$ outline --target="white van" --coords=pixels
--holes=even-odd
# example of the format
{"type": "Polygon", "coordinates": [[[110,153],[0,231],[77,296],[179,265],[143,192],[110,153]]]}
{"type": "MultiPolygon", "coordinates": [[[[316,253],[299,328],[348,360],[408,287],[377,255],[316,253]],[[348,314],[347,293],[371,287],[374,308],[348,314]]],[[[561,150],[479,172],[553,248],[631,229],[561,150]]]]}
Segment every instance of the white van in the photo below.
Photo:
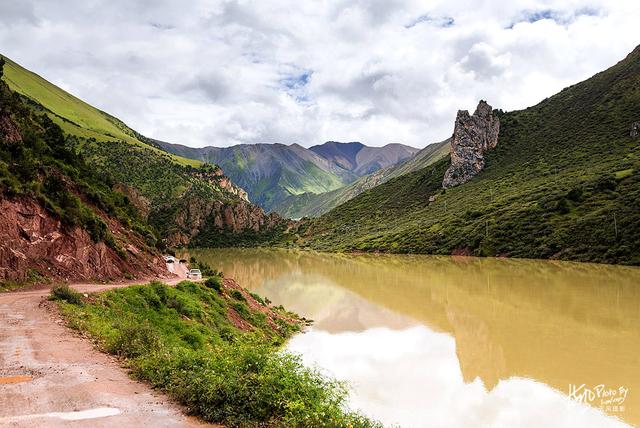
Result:
{"type": "Polygon", "coordinates": [[[202,279],[202,275],[200,270],[198,269],[190,269],[187,275],[187,278],[194,280],[200,280],[202,279]]]}

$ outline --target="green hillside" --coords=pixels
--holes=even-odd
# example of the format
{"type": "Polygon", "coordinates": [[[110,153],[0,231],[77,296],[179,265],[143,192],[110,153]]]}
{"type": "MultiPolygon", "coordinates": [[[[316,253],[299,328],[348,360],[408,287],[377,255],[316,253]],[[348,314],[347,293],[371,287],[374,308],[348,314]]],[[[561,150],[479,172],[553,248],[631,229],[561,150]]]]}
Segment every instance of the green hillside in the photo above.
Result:
{"type": "Polygon", "coordinates": [[[228,227],[233,229],[232,235],[243,232],[245,228],[252,229],[253,235],[261,235],[262,230],[256,231],[256,223],[269,230],[278,220],[267,221],[264,212],[241,198],[242,192],[213,166],[198,160],[187,159],[162,150],[154,140],[144,137],[114,117],[91,106],[40,77],[11,61],[7,60],[5,77],[6,81],[33,113],[48,117],[65,132],[65,145],[85,159],[87,167],[125,195],[168,245],[188,245],[192,237],[204,230],[210,231],[214,215],[219,215],[225,208],[236,207],[235,213],[251,212],[252,215],[237,219],[232,215],[226,215],[221,226],[219,220],[215,232],[228,236],[228,227]]]}
{"type": "MultiPolygon", "coordinates": [[[[101,142],[107,142],[118,140],[148,148],[159,153],[166,154],[162,151],[141,141],[139,134],[132,130],[121,121],[95,108],[47,81],[38,75],[22,67],[16,63],[5,57],[4,79],[11,89],[35,101],[47,110],[51,119],[55,122],[68,134],[84,138],[92,138],[101,142]]],[[[199,166],[202,162],[173,155],[169,155],[175,162],[185,165],[199,166]]]]}
{"type": "MultiPolygon", "coordinates": [[[[282,213],[290,217],[303,217],[297,212],[282,207],[292,204],[298,207],[306,207],[305,201],[309,200],[311,205],[315,203],[313,196],[335,191],[349,185],[370,172],[389,168],[411,157],[418,149],[398,144],[391,144],[381,147],[369,147],[359,143],[328,142],[308,149],[297,144],[286,145],[277,143],[241,144],[229,147],[213,147],[193,148],[180,145],[157,141],[158,146],[177,155],[218,164],[232,180],[247,191],[251,201],[270,211],[282,213]]],[[[337,205],[336,203],[323,212],[337,205]]]]}
{"type": "Polygon", "coordinates": [[[285,199],[274,207],[274,211],[285,217],[290,218],[317,217],[344,203],[365,191],[391,179],[423,168],[432,164],[448,154],[449,150],[449,139],[440,143],[431,144],[418,152],[407,160],[396,165],[381,169],[360,178],[353,183],[329,192],[295,194],[285,199]]]}
{"type": "Polygon", "coordinates": [[[270,144],[243,144],[230,147],[215,147],[193,148],[180,145],[157,141],[158,146],[177,155],[218,164],[232,180],[247,191],[250,200],[269,211],[287,197],[307,192],[321,193],[337,189],[357,179],[356,175],[330,162],[311,151],[298,145],[270,144]]]}
{"type": "MultiPolygon", "coordinates": [[[[102,176],[88,166],[84,157],[76,153],[67,145],[63,131],[45,114],[40,114],[25,103],[23,98],[9,88],[4,80],[3,69],[4,61],[0,57],[0,201],[18,204],[22,201],[34,201],[61,222],[60,230],[64,232],[78,226],[88,233],[94,243],[103,242],[114,250],[118,257],[124,260],[127,256],[123,249],[128,243],[127,235],[146,240],[144,250],[155,251],[151,248],[156,245],[155,233],[140,216],[133,204],[122,194],[113,190],[109,178],[102,176]],[[131,231],[135,229],[136,235],[129,231],[114,233],[114,218],[131,231]]],[[[37,276],[54,274],[50,265],[48,271],[37,272],[37,276]]],[[[4,241],[0,243],[0,254],[8,249],[2,247],[8,242],[4,241]]],[[[40,254],[38,261],[44,263],[48,257],[40,254]]],[[[18,272],[17,277],[24,277],[25,272],[18,272]]],[[[8,265],[2,270],[11,271],[8,265]]],[[[7,251],[19,253],[12,248],[7,251]]]]}
{"type": "Polygon", "coordinates": [[[640,119],[640,46],[624,60],[606,71],[569,88],[533,107],[508,113],[499,112],[501,127],[498,146],[487,154],[486,169],[468,183],[443,191],[441,182],[450,159],[444,159],[427,168],[394,179],[362,194],[307,225],[307,245],[318,249],[433,253],[563,259],[615,263],[640,264],[640,138],[630,136],[631,125],[640,119]],[[437,196],[435,202],[429,203],[429,196],[437,196]]]}

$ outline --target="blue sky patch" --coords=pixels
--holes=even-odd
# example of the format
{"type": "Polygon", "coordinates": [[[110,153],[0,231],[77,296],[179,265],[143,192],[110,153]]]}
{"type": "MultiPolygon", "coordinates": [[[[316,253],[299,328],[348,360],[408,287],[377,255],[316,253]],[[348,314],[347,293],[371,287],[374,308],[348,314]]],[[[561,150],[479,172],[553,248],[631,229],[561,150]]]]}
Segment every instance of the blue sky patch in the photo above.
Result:
{"type": "Polygon", "coordinates": [[[581,16],[598,16],[600,12],[596,9],[590,8],[582,8],[570,13],[550,9],[546,9],[534,11],[528,10],[522,11],[519,17],[514,20],[507,28],[511,29],[515,25],[522,22],[532,23],[543,20],[552,20],[560,25],[566,25],[571,23],[581,16]]]}
{"type": "Polygon", "coordinates": [[[412,28],[422,23],[428,23],[435,26],[443,28],[447,28],[453,26],[455,22],[454,18],[448,16],[438,17],[433,17],[427,14],[420,16],[404,26],[408,29],[412,28]]]}
{"type": "Polygon", "coordinates": [[[304,71],[303,73],[296,75],[291,75],[284,78],[280,81],[283,86],[289,90],[294,90],[299,89],[305,87],[309,83],[312,73],[311,71],[304,71]]]}

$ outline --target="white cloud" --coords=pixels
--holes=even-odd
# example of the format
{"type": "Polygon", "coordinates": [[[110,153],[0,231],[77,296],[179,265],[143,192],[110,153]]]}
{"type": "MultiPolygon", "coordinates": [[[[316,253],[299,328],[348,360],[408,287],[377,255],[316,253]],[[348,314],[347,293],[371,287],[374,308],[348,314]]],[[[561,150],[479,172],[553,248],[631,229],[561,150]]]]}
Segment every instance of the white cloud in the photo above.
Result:
{"type": "Polygon", "coordinates": [[[140,132],[155,138],[195,146],[232,144],[246,142],[296,142],[308,146],[328,140],[358,140],[375,146],[398,141],[419,147],[449,137],[457,109],[474,109],[478,99],[485,98],[494,106],[508,110],[527,107],[619,61],[640,42],[640,3],[634,0],[521,0],[510,2],[487,0],[470,6],[468,1],[370,0],[340,0],[321,2],[217,0],[182,1],[48,1],[4,0],[0,5],[0,48],[3,53],[100,108],[118,116],[140,132]]]}

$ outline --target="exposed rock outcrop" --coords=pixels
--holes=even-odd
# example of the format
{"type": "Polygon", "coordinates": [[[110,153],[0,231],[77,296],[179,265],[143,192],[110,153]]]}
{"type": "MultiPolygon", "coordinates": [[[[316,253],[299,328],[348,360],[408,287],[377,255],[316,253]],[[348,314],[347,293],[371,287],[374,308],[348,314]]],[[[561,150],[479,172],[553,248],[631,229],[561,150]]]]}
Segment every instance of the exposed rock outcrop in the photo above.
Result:
{"type": "Polygon", "coordinates": [[[173,219],[175,228],[169,231],[165,240],[168,246],[185,246],[189,244],[192,238],[205,230],[213,228],[230,231],[236,233],[248,230],[256,232],[268,231],[287,221],[274,213],[266,214],[262,208],[245,201],[239,201],[233,204],[217,200],[204,200],[194,195],[184,197],[180,206],[175,213],[173,219]]]}
{"type": "Polygon", "coordinates": [[[113,190],[117,191],[125,195],[137,210],[142,218],[147,219],[151,210],[151,201],[147,198],[143,196],[140,192],[133,188],[121,183],[119,183],[113,186],[113,190]]]}
{"type": "Polygon", "coordinates": [[[223,170],[217,164],[212,171],[204,170],[198,171],[195,175],[199,178],[208,182],[236,196],[245,201],[250,202],[246,191],[232,182],[229,177],[225,176],[223,170]]]}
{"type": "Polygon", "coordinates": [[[2,105],[0,108],[0,141],[5,143],[10,144],[18,143],[22,141],[22,137],[20,132],[20,128],[12,118],[10,112],[5,110],[2,105]]]}
{"type": "Polygon", "coordinates": [[[639,134],[640,136],[640,122],[633,122],[631,126],[630,136],[633,138],[636,138],[639,134]]]}
{"type": "Polygon", "coordinates": [[[117,221],[107,217],[103,217],[116,240],[121,243],[126,255],[126,259],[118,255],[116,251],[102,242],[95,243],[88,233],[78,226],[66,227],[37,201],[29,198],[8,198],[0,195],[0,249],[0,281],[26,279],[31,272],[37,272],[42,276],[60,280],[100,280],[119,279],[125,277],[144,277],[168,275],[165,264],[159,255],[149,253],[145,244],[139,236],[121,226],[117,221]]]}
{"type": "Polygon", "coordinates": [[[484,154],[487,150],[497,147],[500,124],[499,119],[493,115],[492,107],[482,99],[472,117],[466,109],[458,111],[453,135],[451,143],[451,165],[445,173],[442,185],[447,189],[464,183],[470,180],[484,168],[485,164],[484,154]]]}

